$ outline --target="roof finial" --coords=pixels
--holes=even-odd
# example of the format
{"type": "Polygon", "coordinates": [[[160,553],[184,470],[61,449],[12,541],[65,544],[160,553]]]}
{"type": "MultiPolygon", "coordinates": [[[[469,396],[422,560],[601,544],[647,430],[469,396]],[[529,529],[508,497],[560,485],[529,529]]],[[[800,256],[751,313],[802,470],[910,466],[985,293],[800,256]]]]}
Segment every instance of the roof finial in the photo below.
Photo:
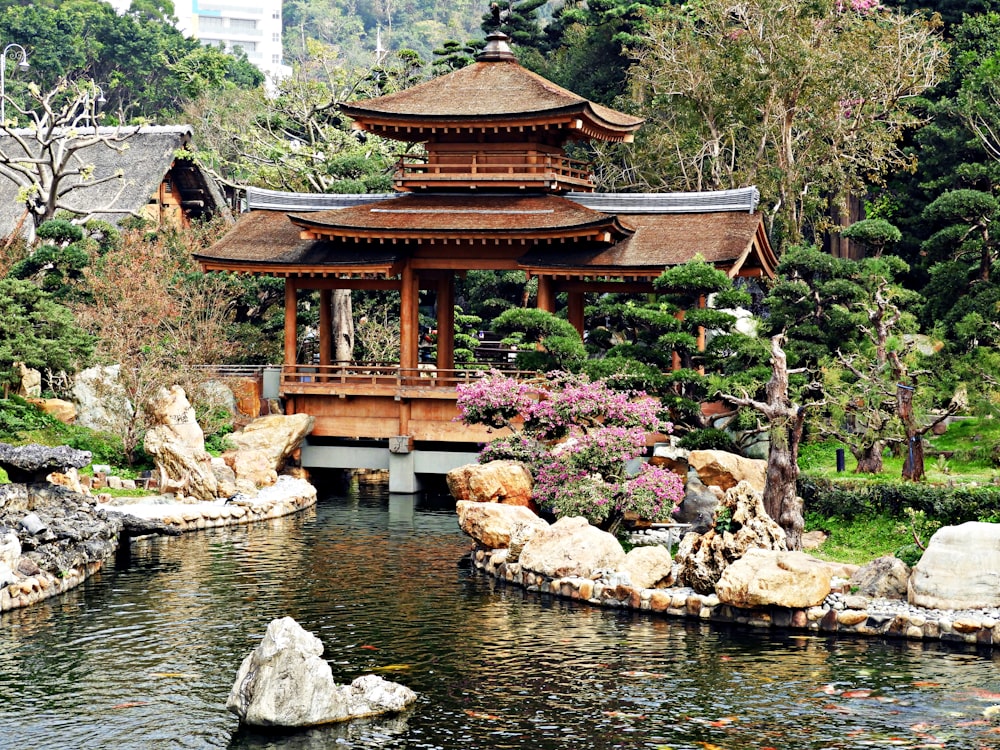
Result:
{"type": "Polygon", "coordinates": [[[510,37],[502,32],[496,31],[487,35],[486,40],[487,43],[485,47],[476,57],[476,62],[512,61],[517,60],[509,45],[510,37]]]}

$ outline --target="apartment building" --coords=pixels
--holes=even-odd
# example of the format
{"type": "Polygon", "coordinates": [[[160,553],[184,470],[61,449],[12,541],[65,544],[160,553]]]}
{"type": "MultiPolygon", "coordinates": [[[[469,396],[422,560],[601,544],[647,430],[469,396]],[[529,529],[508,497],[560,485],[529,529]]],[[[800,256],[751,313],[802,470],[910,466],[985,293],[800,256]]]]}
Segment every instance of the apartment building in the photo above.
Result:
{"type": "MultiPolygon", "coordinates": [[[[229,52],[242,48],[249,60],[266,74],[272,81],[290,73],[290,67],[283,65],[282,46],[282,0],[251,0],[247,2],[231,2],[227,0],[175,0],[174,5],[178,28],[186,35],[196,38],[206,45],[220,46],[229,52]]],[[[127,10],[131,0],[112,0],[112,4],[120,12],[127,10]]]]}

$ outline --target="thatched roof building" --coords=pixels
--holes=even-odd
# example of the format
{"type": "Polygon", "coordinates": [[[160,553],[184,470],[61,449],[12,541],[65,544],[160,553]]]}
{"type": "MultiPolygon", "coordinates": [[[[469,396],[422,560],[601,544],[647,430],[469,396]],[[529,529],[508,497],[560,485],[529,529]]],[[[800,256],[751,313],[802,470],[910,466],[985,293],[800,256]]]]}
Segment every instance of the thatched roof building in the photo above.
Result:
{"type": "MultiPolygon", "coordinates": [[[[73,152],[69,167],[72,171],[85,170],[85,175],[69,174],[60,186],[63,202],[69,205],[80,220],[99,219],[115,224],[128,216],[141,216],[158,224],[187,225],[191,219],[205,218],[218,213],[230,215],[226,198],[216,180],[191,160],[178,158],[177,152],[190,147],[193,131],[189,125],[172,126],[106,127],[83,129],[78,134],[61,140],[72,148],[73,139],[97,141],[73,152]]],[[[7,165],[21,159],[48,160],[34,129],[20,129],[8,134],[0,134],[0,236],[7,236],[17,231],[30,231],[31,222],[27,220],[23,192],[28,185],[26,178],[7,165]]]]}

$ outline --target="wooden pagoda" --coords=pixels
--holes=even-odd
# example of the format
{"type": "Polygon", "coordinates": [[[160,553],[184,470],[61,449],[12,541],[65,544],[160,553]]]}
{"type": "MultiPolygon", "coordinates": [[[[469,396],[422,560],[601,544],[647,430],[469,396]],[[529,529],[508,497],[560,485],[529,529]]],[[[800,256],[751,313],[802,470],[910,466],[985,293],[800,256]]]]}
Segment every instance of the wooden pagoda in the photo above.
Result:
{"type": "MultiPolygon", "coordinates": [[[[422,470],[412,457],[422,446],[467,445],[489,439],[488,433],[455,423],[455,386],[477,372],[454,369],[454,279],[468,270],[521,270],[538,281],[537,307],[555,312],[557,294],[566,292],[568,320],[583,334],[585,295],[612,292],[647,292],[665,267],[685,262],[698,253],[733,276],[772,276],[775,264],[752,189],[710,193],[616,195],[595,193],[589,166],[566,156],[565,145],[578,140],[630,141],[642,120],[588,101],[519,66],[504,34],[492,34],[475,64],[394,94],[341,106],[360,129],[399,141],[424,144],[425,157],[401,161],[394,177],[396,193],[376,196],[323,196],[251,191],[250,207],[227,236],[197,257],[204,269],[277,276],[285,279],[285,334],[280,389],[288,413],[309,413],[317,418],[310,445],[360,439],[384,440],[390,456],[407,456],[413,472],[422,470]],[[400,362],[364,366],[332,362],[331,291],[337,289],[395,289],[400,293],[400,362]],[[297,362],[296,307],[299,292],[320,290],[319,361],[297,362]],[[438,343],[436,366],[430,371],[419,367],[418,297],[422,289],[436,293],[438,343]]],[[[304,451],[319,464],[363,467],[355,444],[353,458],[304,451]]],[[[435,463],[443,471],[469,459],[464,455],[435,463]]],[[[402,491],[413,483],[403,479],[394,484],[402,491]]]]}

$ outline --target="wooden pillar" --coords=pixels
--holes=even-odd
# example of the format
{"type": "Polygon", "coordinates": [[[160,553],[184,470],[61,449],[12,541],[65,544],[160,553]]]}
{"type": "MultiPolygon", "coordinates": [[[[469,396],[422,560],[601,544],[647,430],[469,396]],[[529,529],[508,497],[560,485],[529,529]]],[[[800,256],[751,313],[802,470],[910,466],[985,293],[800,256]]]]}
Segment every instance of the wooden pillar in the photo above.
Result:
{"type": "Polygon", "coordinates": [[[444,278],[439,280],[437,286],[437,367],[441,370],[451,370],[455,368],[454,355],[455,318],[454,313],[454,276],[449,274],[444,278]]]}
{"type": "Polygon", "coordinates": [[[419,302],[419,279],[413,268],[407,263],[401,274],[401,285],[400,294],[401,298],[400,321],[400,368],[414,370],[418,365],[419,322],[418,306],[419,302]]]}
{"type": "Polygon", "coordinates": [[[319,328],[319,363],[321,367],[319,375],[319,380],[325,380],[332,360],[332,292],[328,289],[321,289],[320,293],[319,328]]]}
{"type": "Polygon", "coordinates": [[[284,365],[291,366],[296,365],[297,349],[297,292],[295,284],[292,278],[286,277],[285,281],[284,310],[284,365]]]}
{"type": "Polygon", "coordinates": [[[538,276],[537,295],[537,308],[551,313],[555,313],[555,295],[552,278],[549,276],[538,276]]]}
{"type": "Polygon", "coordinates": [[[584,334],[585,321],[584,316],[584,304],[585,300],[583,292],[575,292],[568,292],[568,303],[567,314],[568,320],[575,328],[582,338],[584,334]]]}

